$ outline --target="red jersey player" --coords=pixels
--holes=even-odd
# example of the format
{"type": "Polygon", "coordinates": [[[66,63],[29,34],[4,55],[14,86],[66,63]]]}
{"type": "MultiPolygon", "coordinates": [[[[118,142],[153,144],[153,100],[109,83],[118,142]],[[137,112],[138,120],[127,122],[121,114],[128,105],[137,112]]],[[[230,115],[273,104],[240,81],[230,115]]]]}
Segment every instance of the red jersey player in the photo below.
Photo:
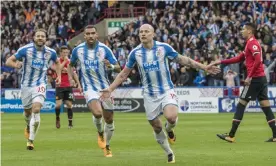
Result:
{"type": "Polygon", "coordinates": [[[60,107],[63,101],[65,105],[66,103],[67,109],[68,121],[69,123],[68,128],[72,128],[73,126],[72,122],[73,118],[72,104],[73,98],[74,100],[73,96],[72,85],[74,88],[75,83],[80,87],[80,84],[77,77],[76,73],[74,73],[73,78],[74,79],[68,77],[67,68],[68,64],[69,66],[70,61],[68,58],[70,52],[68,48],[69,47],[63,46],[60,49],[60,56],[59,60],[61,65],[61,82],[60,86],[56,87],[56,106],[55,110],[56,114],[56,128],[60,128],[60,116],[59,118],[60,112],[60,107]],[[75,82],[74,83],[73,79],[75,80],[75,82]]]}
{"type": "Polygon", "coordinates": [[[229,59],[214,62],[217,64],[228,64],[237,63],[245,60],[247,72],[247,77],[244,83],[245,84],[238,104],[236,110],[232,123],[232,127],[229,134],[216,134],[221,139],[229,142],[233,142],[235,141],[234,137],[240,123],[243,117],[245,109],[249,101],[258,99],[259,102],[263,111],[266,116],[267,121],[271,129],[272,129],[273,137],[266,141],[269,142],[276,142],[276,132],[275,117],[270,107],[270,104],[268,99],[267,90],[268,92],[267,84],[268,84],[265,76],[264,69],[262,62],[263,61],[262,54],[262,49],[259,43],[255,38],[254,35],[256,31],[255,25],[251,23],[246,23],[241,32],[243,37],[247,40],[245,48],[243,52],[236,57],[229,59]]]}

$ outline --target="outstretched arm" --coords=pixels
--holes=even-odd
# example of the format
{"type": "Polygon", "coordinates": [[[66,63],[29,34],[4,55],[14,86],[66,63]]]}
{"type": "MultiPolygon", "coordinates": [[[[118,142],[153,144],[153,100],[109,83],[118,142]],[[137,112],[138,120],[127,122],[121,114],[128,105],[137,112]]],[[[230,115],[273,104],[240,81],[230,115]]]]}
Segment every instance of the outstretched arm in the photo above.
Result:
{"type": "Polygon", "coordinates": [[[110,92],[114,91],[120,84],[126,80],[132,69],[127,67],[125,67],[117,76],[113,82],[109,87],[110,92]]]}
{"type": "Polygon", "coordinates": [[[207,68],[207,66],[203,64],[199,63],[192,59],[186,56],[178,55],[176,58],[176,62],[180,63],[182,65],[192,67],[192,68],[206,70],[207,68]]]}
{"type": "Polygon", "coordinates": [[[109,87],[110,88],[104,89],[100,92],[102,92],[102,94],[100,98],[103,100],[110,97],[111,96],[111,92],[113,92],[122,82],[126,80],[132,69],[132,68],[125,67],[117,76],[113,82],[109,87]]]}
{"type": "Polygon", "coordinates": [[[231,64],[240,62],[246,59],[245,58],[244,52],[242,52],[237,56],[229,59],[221,60],[220,63],[223,64],[231,64]]]}
{"type": "Polygon", "coordinates": [[[178,55],[175,60],[182,65],[188,66],[196,69],[201,69],[208,72],[208,73],[213,74],[218,74],[220,72],[220,68],[216,67],[212,64],[207,66],[207,65],[202,64],[186,56],[178,55]]]}

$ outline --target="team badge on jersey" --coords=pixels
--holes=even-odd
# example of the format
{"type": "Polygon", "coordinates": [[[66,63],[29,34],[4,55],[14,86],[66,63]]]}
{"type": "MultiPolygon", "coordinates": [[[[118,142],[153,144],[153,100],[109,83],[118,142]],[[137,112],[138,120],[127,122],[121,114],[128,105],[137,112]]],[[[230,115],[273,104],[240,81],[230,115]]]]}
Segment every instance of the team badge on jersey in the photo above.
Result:
{"type": "Polygon", "coordinates": [[[162,56],[163,52],[164,51],[160,48],[158,48],[157,51],[157,56],[162,56]]]}
{"type": "Polygon", "coordinates": [[[253,50],[258,50],[258,47],[255,45],[253,45],[252,49],[253,47],[253,50]]]}
{"type": "Polygon", "coordinates": [[[49,58],[51,54],[48,52],[47,51],[44,55],[45,59],[48,59],[49,58]]]}

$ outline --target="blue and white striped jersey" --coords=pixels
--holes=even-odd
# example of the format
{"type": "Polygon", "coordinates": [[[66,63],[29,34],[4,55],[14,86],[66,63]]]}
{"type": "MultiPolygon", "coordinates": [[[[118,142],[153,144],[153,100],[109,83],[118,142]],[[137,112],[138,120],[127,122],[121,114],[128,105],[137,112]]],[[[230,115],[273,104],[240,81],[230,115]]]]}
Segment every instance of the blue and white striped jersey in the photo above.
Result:
{"type": "Polygon", "coordinates": [[[169,45],[165,43],[154,41],[154,45],[152,49],[147,49],[142,46],[142,44],[138,45],[136,48],[131,51],[129,57],[128,61],[126,65],[129,68],[133,68],[136,63],[138,64],[138,68],[141,76],[142,77],[143,89],[144,93],[148,94],[150,96],[157,96],[161,94],[164,94],[167,90],[172,89],[174,88],[173,84],[171,80],[169,68],[168,59],[173,59],[177,57],[178,53],[169,45]]]}
{"type": "Polygon", "coordinates": [[[109,83],[107,75],[107,69],[105,65],[103,60],[106,59],[112,64],[114,65],[118,62],[117,61],[110,48],[109,48],[104,44],[100,42],[97,42],[95,48],[88,48],[86,42],[79,44],[76,48],[73,49],[71,59],[70,58],[71,64],[76,64],[80,78],[82,86],[82,87],[86,92],[89,88],[95,91],[99,91],[108,87],[109,83]]]}
{"type": "Polygon", "coordinates": [[[57,60],[57,56],[56,51],[46,46],[45,45],[43,51],[38,51],[36,48],[34,43],[30,43],[18,49],[18,50],[15,55],[16,59],[19,60],[23,60],[23,67],[21,83],[21,87],[33,87],[41,85],[47,85],[47,70],[50,66],[50,62],[52,61],[56,62],[57,60]]]}

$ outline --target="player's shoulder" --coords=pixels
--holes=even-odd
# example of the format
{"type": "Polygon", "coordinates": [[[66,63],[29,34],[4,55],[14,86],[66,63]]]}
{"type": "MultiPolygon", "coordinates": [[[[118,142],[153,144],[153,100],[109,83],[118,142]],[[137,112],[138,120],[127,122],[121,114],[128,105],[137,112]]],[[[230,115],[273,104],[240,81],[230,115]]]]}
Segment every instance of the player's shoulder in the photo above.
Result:
{"type": "Polygon", "coordinates": [[[104,50],[105,52],[107,50],[112,52],[110,48],[106,45],[103,43],[99,41],[98,42],[98,46],[99,48],[104,50]]]}
{"type": "Polygon", "coordinates": [[[248,45],[258,45],[259,46],[260,45],[258,40],[255,38],[253,37],[248,40],[248,45]]]}
{"type": "Polygon", "coordinates": [[[52,53],[55,53],[56,55],[56,51],[53,49],[47,46],[45,46],[46,51],[48,51],[52,53]]]}
{"type": "Polygon", "coordinates": [[[76,50],[78,49],[86,47],[85,46],[85,42],[81,43],[77,46],[73,49],[77,49],[76,50]]]}
{"type": "Polygon", "coordinates": [[[168,49],[173,48],[168,44],[163,42],[155,41],[156,42],[156,46],[159,47],[163,47],[164,49],[168,49]]]}
{"type": "Polygon", "coordinates": [[[107,47],[107,48],[109,47],[105,44],[99,41],[98,42],[98,46],[101,47],[107,47]]]}
{"type": "Polygon", "coordinates": [[[25,50],[30,48],[34,48],[34,43],[30,43],[28,44],[23,46],[18,49],[19,50],[25,50]]]}
{"type": "Polygon", "coordinates": [[[79,50],[80,49],[84,49],[85,47],[85,42],[84,42],[80,44],[73,49],[73,52],[79,50]]]}
{"type": "Polygon", "coordinates": [[[136,55],[138,53],[139,54],[140,53],[141,55],[142,51],[142,44],[139,44],[139,45],[135,47],[135,48],[131,50],[129,54],[132,55],[136,55]]]}
{"type": "Polygon", "coordinates": [[[155,41],[156,46],[170,47],[172,47],[167,43],[161,42],[159,41],[155,41]]]}

